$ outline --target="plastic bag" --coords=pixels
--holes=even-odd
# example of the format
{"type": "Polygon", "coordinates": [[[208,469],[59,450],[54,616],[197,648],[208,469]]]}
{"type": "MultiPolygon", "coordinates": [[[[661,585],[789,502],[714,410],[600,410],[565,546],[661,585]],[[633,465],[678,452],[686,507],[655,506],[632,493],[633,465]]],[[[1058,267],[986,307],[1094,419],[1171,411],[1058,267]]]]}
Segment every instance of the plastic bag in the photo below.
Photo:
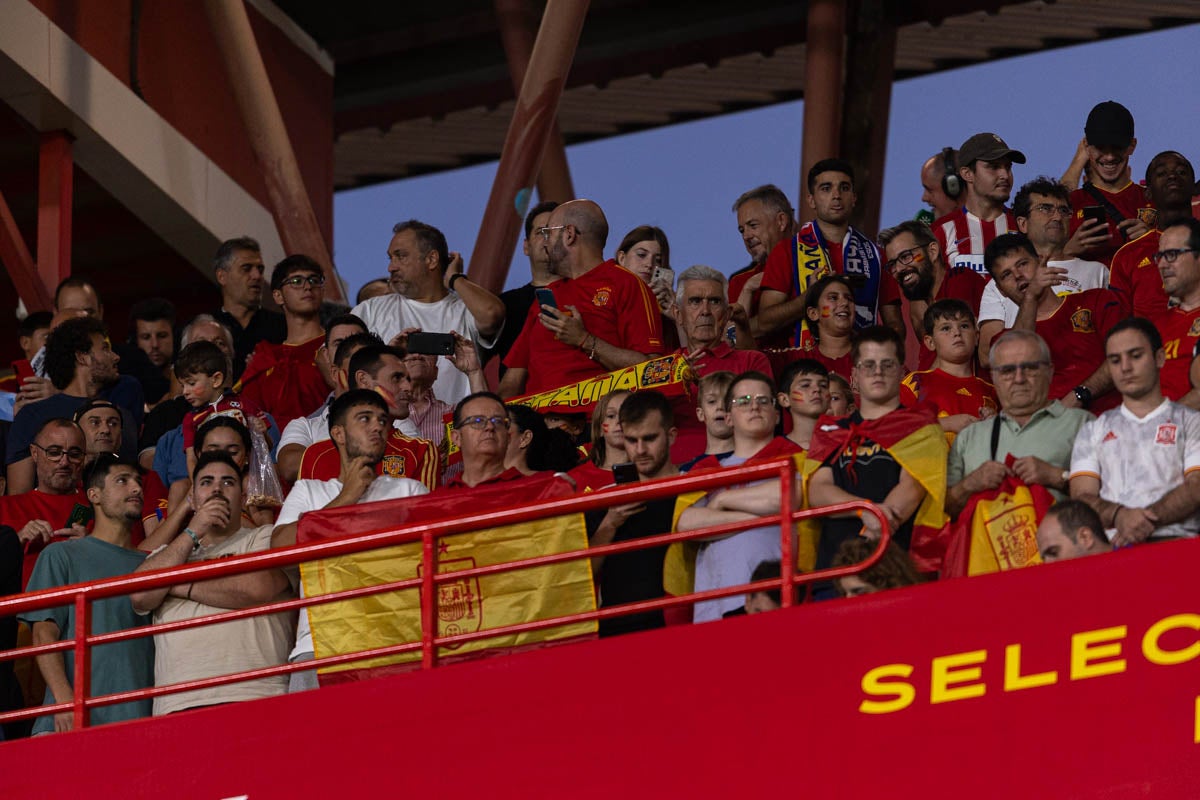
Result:
{"type": "Polygon", "coordinates": [[[283,502],[283,489],[270,453],[270,447],[262,434],[251,429],[252,450],[247,485],[246,507],[281,507],[283,502]]]}

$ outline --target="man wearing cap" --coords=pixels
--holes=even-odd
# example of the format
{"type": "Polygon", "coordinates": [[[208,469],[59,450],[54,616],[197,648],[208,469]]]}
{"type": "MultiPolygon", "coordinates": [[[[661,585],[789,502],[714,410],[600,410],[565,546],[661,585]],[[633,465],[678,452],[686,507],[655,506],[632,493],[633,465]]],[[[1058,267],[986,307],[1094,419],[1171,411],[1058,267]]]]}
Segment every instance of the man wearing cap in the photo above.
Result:
{"type": "Polygon", "coordinates": [[[1085,258],[1109,265],[1116,252],[1124,243],[1134,240],[1148,231],[1152,214],[1145,220],[1139,219],[1139,209],[1151,210],[1144,189],[1132,181],[1129,158],[1136,149],[1137,141],[1134,135],[1134,119],[1126,107],[1114,101],[1105,101],[1094,106],[1087,118],[1084,137],[1071,167],[1062,180],[1071,190],[1070,203],[1074,212],[1070,232],[1073,236],[1078,229],[1083,228],[1085,233],[1079,241],[1085,258]],[[1083,208],[1096,206],[1103,207],[1107,223],[1085,220],[1083,208]],[[1087,177],[1081,188],[1075,188],[1086,164],[1087,177]]]}
{"type": "Polygon", "coordinates": [[[986,247],[996,236],[1017,230],[1015,217],[1006,206],[1012,191],[1013,184],[1012,163],[1026,164],[1025,154],[1010,147],[995,133],[978,133],[966,140],[958,150],[957,163],[958,173],[966,188],[962,207],[936,221],[932,227],[950,268],[967,266],[987,277],[982,255],[986,247]]]}

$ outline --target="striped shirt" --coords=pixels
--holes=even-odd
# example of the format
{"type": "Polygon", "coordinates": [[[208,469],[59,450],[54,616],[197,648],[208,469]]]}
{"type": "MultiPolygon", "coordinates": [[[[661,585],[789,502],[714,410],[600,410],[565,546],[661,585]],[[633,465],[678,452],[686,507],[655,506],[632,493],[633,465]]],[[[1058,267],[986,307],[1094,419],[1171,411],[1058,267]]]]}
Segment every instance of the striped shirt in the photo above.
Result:
{"type": "Polygon", "coordinates": [[[945,259],[949,267],[969,267],[985,277],[990,277],[984,265],[984,250],[996,237],[1005,233],[1017,231],[1015,218],[1010,210],[1006,209],[1003,215],[991,221],[984,221],[963,207],[937,220],[932,226],[934,234],[945,255],[945,259]]]}

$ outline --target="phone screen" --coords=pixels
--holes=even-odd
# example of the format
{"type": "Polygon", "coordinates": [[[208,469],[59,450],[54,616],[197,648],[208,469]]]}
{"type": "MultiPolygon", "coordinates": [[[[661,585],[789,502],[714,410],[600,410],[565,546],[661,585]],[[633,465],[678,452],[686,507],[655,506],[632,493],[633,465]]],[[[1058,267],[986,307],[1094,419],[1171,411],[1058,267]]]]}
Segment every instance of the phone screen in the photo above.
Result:
{"type": "Polygon", "coordinates": [[[555,298],[553,291],[548,288],[543,287],[535,290],[535,295],[540,306],[552,308],[557,308],[555,298]]]}
{"type": "Polygon", "coordinates": [[[639,476],[635,465],[631,462],[616,464],[612,468],[614,483],[619,484],[631,483],[639,481],[639,476]]]}

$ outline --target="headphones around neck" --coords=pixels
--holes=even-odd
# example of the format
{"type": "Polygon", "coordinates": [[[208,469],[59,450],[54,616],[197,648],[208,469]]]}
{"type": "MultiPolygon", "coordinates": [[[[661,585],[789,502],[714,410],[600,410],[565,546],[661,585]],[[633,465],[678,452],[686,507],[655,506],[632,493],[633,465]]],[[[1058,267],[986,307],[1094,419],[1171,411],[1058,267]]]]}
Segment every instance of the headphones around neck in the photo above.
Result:
{"type": "Polygon", "coordinates": [[[944,192],[948,197],[956,199],[963,193],[963,182],[957,171],[956,154],[954,149],[946,146],[942,151],[943,166],[944,170],[941,182],[941,186],[944,192]]]}

